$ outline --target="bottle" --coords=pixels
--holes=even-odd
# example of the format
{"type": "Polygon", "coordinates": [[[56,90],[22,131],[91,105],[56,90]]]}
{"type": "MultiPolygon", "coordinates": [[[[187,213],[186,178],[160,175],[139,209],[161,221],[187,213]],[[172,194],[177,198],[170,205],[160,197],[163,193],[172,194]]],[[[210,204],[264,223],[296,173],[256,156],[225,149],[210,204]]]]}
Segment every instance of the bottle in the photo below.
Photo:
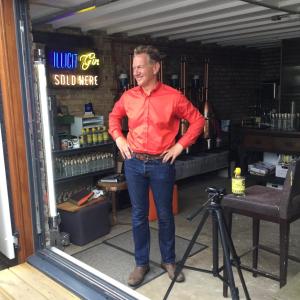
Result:
{"type": "Polygon", "coordinates": [[[90,145],[88,146],[92,145],[92,141],[93,143],[92,138],[92,133],[89,128],[86,128],[86,133],[87,141],[87,145],[90,145]]]}
{"type": "Polygon", "coordinates": [[[103,135],[100,125],[98,128],[98,134],[97,132],[98,138],[98,142],[99,144],[103,143],[103,135]]]}
{"type": "Polygon", "coordinates": [[[240,167],[236,167],[234,171],[234,176],[232,179],[232,193],[237,196],[244,196],[245,194],[245,179],[242,175],[241,177],[241,169],[240,167]]]}
{"type": "Polygon", "coordinates": [[[107,130],[103,131],[103,142],[108,142],[109,138],[108,132],[106,131],[107,130]]]}
{"type": "Polygon", "coordinates": [[[92,129],[92,144],[94,145],[98,144],[98,134],[96,129],[98,128],[94,127],[92,129]]]}
{"type": "Polygon", "coordinates": [[[79,135],[80,147],[82,147],[86,146],[86,133],[84,128],[82,128],[82,131],[80,137],[79,135]]]}

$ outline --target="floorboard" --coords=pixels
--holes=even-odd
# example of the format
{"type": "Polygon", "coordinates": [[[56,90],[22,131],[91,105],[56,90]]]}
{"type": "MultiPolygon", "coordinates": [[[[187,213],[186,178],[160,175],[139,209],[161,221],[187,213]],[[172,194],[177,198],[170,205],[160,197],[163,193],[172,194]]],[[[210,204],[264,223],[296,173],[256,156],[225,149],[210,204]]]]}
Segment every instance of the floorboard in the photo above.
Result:
{"type": "Polygon", "coordinates": [[[24,263],[8,269],[6,269],[0,272],[0,293],[1,299],[10,299],[14,300],[25,299],[33,299],[37,300],[41,299],[58,300],[56,299],[67,300],[74,300],[79,298],[44,274],[39,271],[27,263],[24,263]]]}

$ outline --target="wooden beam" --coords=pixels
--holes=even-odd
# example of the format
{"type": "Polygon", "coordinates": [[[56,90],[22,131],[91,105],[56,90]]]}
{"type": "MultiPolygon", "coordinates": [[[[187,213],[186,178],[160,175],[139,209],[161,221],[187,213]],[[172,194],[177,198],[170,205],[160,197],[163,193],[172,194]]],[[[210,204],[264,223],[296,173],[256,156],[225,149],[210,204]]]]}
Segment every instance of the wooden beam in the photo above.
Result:
{"type": "Polygon", "coordinates": [[[13,1],[0,0],[0,78],[2,94],[4,125],[7,139],[6,139],[8,155],[8,167],[9,165],[8,180],[10,181],[12,209],[13,211],[14,229],[20,233],[19,240],[20,249],[17,253],[18,263],[24,262],[34,251],[32,217],[30,199],[28,173],[28,167],[26,154],[24,121],[23,116],[20,74],[18,59],[18,54],[16,32],[16,27],[14,13],[13,1]]]}

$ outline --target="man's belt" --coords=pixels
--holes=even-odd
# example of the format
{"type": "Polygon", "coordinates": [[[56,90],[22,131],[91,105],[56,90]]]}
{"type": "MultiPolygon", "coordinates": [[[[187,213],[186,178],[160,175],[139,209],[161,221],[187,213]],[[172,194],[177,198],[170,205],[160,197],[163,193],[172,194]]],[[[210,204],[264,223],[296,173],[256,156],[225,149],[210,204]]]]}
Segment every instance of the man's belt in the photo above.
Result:
{"type": "Polygon", "coordinates": [[[154,160],[158,160],[163,158],[163,156],[159,155],[153,155],[145,153],[139,153],[133,152],[132,155],[134,158],[144,161],[154,160]]]}

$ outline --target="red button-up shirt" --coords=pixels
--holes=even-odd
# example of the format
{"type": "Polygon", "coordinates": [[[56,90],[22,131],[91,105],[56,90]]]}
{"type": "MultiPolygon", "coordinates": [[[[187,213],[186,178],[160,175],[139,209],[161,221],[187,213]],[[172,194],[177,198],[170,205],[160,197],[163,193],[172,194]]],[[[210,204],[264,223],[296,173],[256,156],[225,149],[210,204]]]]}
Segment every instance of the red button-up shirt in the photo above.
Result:
{"type": "Polygon", "coordinates": [[[159,82],[155,88],[148,96],[141,87],[135,87],[125,92],[117,102],[109,116],[109,132],[114,140],[122,135],[121,121],[123,117],[128,116],[128,130],[127,141],[132,151],[142,153],[146,153],[155,155],[160,154],[175,144],[175,138],[179,130],[180,120],[185,118],[189,123],[188,131],[177,141],[185,148],[195,142],[198,136],[202,133],[205,121],[203,116],[199,112],[183,94],[175,89],[159,82]]]}

